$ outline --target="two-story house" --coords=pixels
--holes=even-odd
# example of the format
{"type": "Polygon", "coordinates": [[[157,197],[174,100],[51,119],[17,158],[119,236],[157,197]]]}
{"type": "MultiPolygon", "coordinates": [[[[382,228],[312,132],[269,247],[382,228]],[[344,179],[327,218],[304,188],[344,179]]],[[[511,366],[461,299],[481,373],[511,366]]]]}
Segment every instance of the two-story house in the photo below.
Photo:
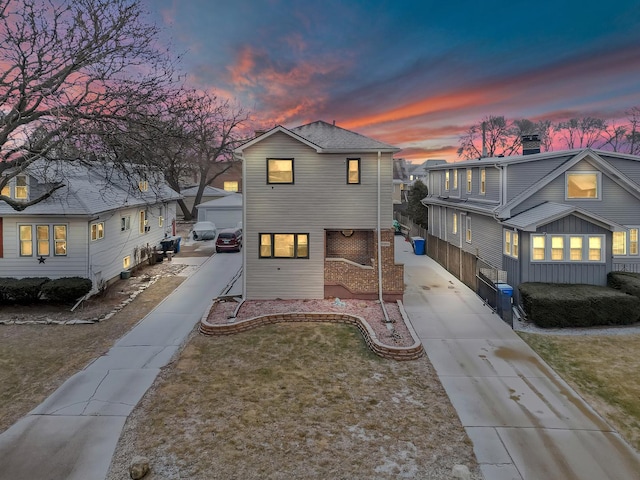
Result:
{"type": "Polygon", "coordinates": [[[397,148],[321,121],[290,129],[279,126],[261,134],[234,151],[243,160],[244,294],[246,299],[318,299],[331,297],[373,299],[397,299],[403,296],[403,265],[395,265],[392,207],[392,157],[397,148]]]}
{"type": "Polygon", "coordinates": [[[429,234],[475,255],[504,274],[501,279],[514,287],[525,282],[574,283],[605,285],[607,273],[613,270],[640,271],[639,233],[640,225],[640,157],[597,150],[585,149],[476,160],[432,166],[428,178],[429,196],[421,201],[429,209],[429,234]]]}
{"type": "Polygon", "coordinates": [[[124,175],[104,164],[90,165],[78,162],[62,162],[54,167],[51,162],[32,165],[23,173],[13,177],[1,192],[5,197],[26,202],[42,194],[51,184],[51,171],[55,171],[56,181],[65,184],[49,197],[20,211],[16,211],[4,201],[0,201],[0,277],[41,277],[56,278],[76,276],[92,279],[94,291],[143,260],[143,249],[159,245],[165,235],[175,234],[176,204],[180,195],[167,186],[161,175],[124,175]]]}

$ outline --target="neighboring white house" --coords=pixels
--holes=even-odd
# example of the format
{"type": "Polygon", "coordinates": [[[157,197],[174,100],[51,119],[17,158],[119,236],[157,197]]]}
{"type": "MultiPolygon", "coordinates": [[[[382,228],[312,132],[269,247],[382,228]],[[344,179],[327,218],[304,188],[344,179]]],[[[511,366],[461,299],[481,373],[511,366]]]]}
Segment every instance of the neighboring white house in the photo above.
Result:
{"type": "MultiPolygon", "coordinates": [[[[176,204],[181,195],[168,187],[159,176],[147,176],[128,179],[100,164],[88,165],[75,162],[57,164],[57,176],[65,185],[50,197],[21,211],[16,211],[0,199],[0,277],[42,277],[57,278],[75,276],[90,278],[95,289],[142,261],[144,248],[157,246],[165,236],[175,234],[176,204]]],[[[12,198],[27,201],[43,192],[49,180],[44,177],[41,164],[32,166],[27,172],[12,179],[1,194],[12,198]]]]}
{"type": "Polygon", "coordinates": [[[198,212],[197,221],[208,221],[213,222],[218,230],[225,228],[238,227],[242,221],[242,194],[229,194],[229,195],[200,204],[196,206],[198,212]]]}
{"type": "Polygon", "coordinates": [[[244,168],[243,177],[244,216],[243,221],[245,298],[250,299],[291,298],[325,298],[330,297],[375,299],[382,295],[386,299],[403,298],[403,265],[396,265],[394,259],[394,235],[392,227],[392,155],[400,149],[324,122],[319,121],[291,129],[278,126],[260,135],[236,149],[235,154],[241,156],[244,168]]]}
{"type": "MultiPolygon", "coordinates": [[[[200,203],[201,204],[216,199],[221,198],[233,193],[222,189],[210,186],[205,186],[200,203]]],[[[182,188],[180,193],[183,197],[184,202],[190,212],[193,210],[198,189],[198,185],[194,185],[182,188]]],[[[178,215],[181,219],[184,216],[182,210],[178,208],[178,215]]]]}

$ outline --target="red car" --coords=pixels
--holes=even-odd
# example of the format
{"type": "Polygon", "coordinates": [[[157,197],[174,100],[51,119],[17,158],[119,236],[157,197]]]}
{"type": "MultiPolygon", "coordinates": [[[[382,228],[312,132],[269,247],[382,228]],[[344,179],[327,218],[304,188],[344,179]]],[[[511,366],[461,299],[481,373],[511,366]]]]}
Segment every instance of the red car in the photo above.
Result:
{"type": "Polygon", "coordinates": [[[216,241],[216,252],[219,253],[223,251],[235,251],[240,252],[242,245],[242,229],[238,228],[228,228],[219,231],[216,241]]]}

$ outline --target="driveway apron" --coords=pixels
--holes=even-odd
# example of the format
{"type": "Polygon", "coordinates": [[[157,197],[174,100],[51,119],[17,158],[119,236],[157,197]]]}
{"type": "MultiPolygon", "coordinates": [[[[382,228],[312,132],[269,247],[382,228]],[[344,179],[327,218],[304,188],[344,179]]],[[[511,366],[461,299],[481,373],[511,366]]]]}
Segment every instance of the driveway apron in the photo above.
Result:
{"type": "MultiPolygon", "coordinates": [[[[6,431],[0,437],[0,480],[6,480],[100,480],[105,478],[117,443],[127,417],[154,381],[160,370],[179,349],[214,298],[226,289],[241,266],[241,253],[215,255],[209,258],[172,293],[113,346],[108,352],[71,377],[40,405],[6,431]]],[[[179,257],[173,261],[181,262],[179,257]]]]}
{"type": "Polygon", "coordinates": [[[396,237],[396,262],[404,264],[406,288],[404,298],[405,309],[473,445],[483,475],[488,480],[640,480],[640,456],[505,323],[471,290],[428,256],[414,254],[410,244],[400,237],[396,237]]]}

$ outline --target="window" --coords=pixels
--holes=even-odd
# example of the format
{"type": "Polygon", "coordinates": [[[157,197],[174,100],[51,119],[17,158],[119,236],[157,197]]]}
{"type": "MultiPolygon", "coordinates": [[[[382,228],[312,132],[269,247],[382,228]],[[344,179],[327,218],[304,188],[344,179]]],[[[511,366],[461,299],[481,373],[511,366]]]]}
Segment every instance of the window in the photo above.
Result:
{"type": "Polygon", "coordinates": [[[466,171],[467,183],[467,191],[469,194],[472,190],[472,171],[471,169],[467,169],[466,171]]]}
{"type": "Polygon", "coordinates": [[[37,256],[50,256],[50,249],[49,226],[47,225],[37,225],[36,228],[37,256]]]}
{"type": "Polygon", "coordinates": [[[16,176],[15,198],[23,200],[28,198],[27,176],[23,175],[18,175],[20,176],[16,176]]]}
{"type": "Polygon", "coordinates": [[[638,255],[639,251],[639,228],[630,228],[629,233],[629,255],[638,255]]]}
{"type": "Polygon", "coordinates": [[[613,251],[613,255],[626,255],[626,232],[622,232],[618,231],[619,232],[613,232],[612,237],[613,243],[612,247],[613,251]]]}
{"type": "Polygon", "coordinates": [[[67,256],[67,229],[66,225],[53,225],[54,233],[54,254],[57,256],[67,256]]]}
{"type": "Polygon", "coordinates": [[[239,186],[238,181],[224,181],[223,186],[224,191],[238,192],[239,186]]]}
{"type": "Polygon", "coordinates": [[[267,184],[294,184],[294,172],[293,159],[267,159],[267,184]]]}
{"type": "Polygon", "coordinates": [[[568,262],[602,262],[604,257],[603,253],[604,237],[601,235],[550,235],[550,242],[546,241],[547,235],[531,235],[531,260],[534,261],[568,262]]]}
{"type": "Polygon", "coordinates": [[[446,171],[445,172],[445,190],[449,190],[450,188],[450,171],[448,170],[446,171]]]}
{"type": "Polygon", "coordinates": [[[147,180],[140,180],[139,183],[139,188],[141,192],[145,192],[148,191],[149,185],[147,180]]]}
{"type": "Polygon", "coordinates": [[[99,222],[97,223],[92,223],[90,227],[91,233],[91,241],[95,241],[103,238],[104,236],[104,222],[99,222]]]}
{"type": "Polygon", "coordinates": [[[564,237],[560,236],[551,236],[551,260],[558,261],[562,261],[564,258],[564,237]]]}
{"type": "Polygon", "coordinates": [[[583,237],[575,237],[571,236],[569,242],[570,240],[570,254],[569,259],[572,261],[582,261],[583,257],[583,237]]]}
{"type": "Polygon", "coordinates": [[[602,239],[599,237],[589,237],[589,255],[588,257],[590,261],[600,261],[602,257],[602,239]]]}
{"type": "Polygon", "coordinates": [[[10,197],[11,195],[11,189],[9,184],[8,184],[4,186],[0,192],[0,195],[7,196],[5,197],[10,197]]]}
{"type": "Polygon", "coordinates": [[[131,256],[129,255],[130,256],[125,256],[123,259],[123,269],[129,269],[131,265],[131,256]]]}
{"type": "Polygon", "coordinates": [[[269,233],[267,234],[260,234],[260,241],[259,254],[260,258],[309,258],[308,238],[308,234],[304,233],[290,234],[277,234],[269,233]]]}
{"type": "Polygon", "coordinates": [[[486,192],[486,172],[485,168],[481,168],[480,171],[480,193],[484,195],[486,192]]]}
{"type": "Polygon", "coordinates": [[[129,215],[130,216],[121,217],[121,231],[125,231],[130,230],[131,226],[131,216],[129,215]]]}
{"type": "Polygon", "coordinates": [[[33,256],[33,227],[30,225],[19,225],[20,256],[33,256]]]}
{"type": "Polygon", "coordinates": [[[503,251],[505,255],[511,256],[518,259],[518,233],[513,231],[505,230],[504,241],[504,247],[503,251]]]}
{"type": "Polygon", "coordinates": [[[598,199],[600,192],[600,172],[586,172],[572,173],[566,172],[566,199],[598,199]]]}
{"type": "Polygon", "coordinates": [[[471,217],[470,219],[467,215],[465,223],[466,227],[466,242],[471,244],[472,240],[471,221],[471,217]]]}
{"type": "Polygon", "coordinates": [[[545,260],[545,236],[541,235],[533,235],[532,238],[532,260],[537,261],[541,261],[545,260]]]}
{"type": "Polygon", "coordinates": [[[453,171],[453,190],[457,190],[458,188],[458,171],[459,170],[455,169],[453,171]]]}
{"type": "Polygon", "coordinates": [[[360,184],[361,180],[360,175],[360,158],[351,158],[347,160],[347,184],[360,184]]]}
{"type": "Polygon", "coordinates": [[[458,217],[457,213],[453,213],[452,220],[452,232],[453,234],[457,234],[458,232],[458,217]]]}
{"type": "Polygon", "coordinates": [[[159,216],[158,219],[158,225],[161,229],[164,225],[164,218],[163,216],[159,216]]]}
{"type": "Polygon", "coordinates": [[[139,213],[139,234],[140,232],[142,234],[149,230],[147,228],[146,212],[142,209],[139,213]]]}

